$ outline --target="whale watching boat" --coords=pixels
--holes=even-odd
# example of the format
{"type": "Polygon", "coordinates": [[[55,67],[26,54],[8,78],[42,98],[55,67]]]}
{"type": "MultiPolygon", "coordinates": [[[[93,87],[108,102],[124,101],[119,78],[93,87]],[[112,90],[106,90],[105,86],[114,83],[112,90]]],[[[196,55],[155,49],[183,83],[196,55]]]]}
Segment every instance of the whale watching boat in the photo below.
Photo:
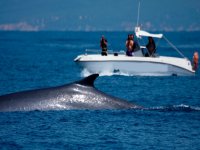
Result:
{"type": "MultiPolygon", "coordinates": [[[[85,54],[79,55],[73,60],[79,65],[90,73],[97,73],[110,72],[135,75],[148,76],[169,76],[173,75],[182,76],[187,76],[194,75],[197,68],[198,60],[198,54],[199,53],[195,52],[193,58],[194,66],[190,60],[183,55],[180,50],[173,45],[163,34],[153,34],[145,31],[141,29],[138,25],[138,21],[137,20],[137,25],[135,28],[135,34],[137,39],[138,45],[134,52],[134,56],[127,56],[125,51],[116,52],[112,52],[108,50],[107,56],[101,56],[101,50],[97,50],[97,54],[90,53],[95,51],[93,50],[86,50],[85,54]],[[160,56],[156,53],[147,57],[145,53],[147,50],[146,46],[140,45],[140,41],[145,37],[150,37],[160,39],[165,39],[168,44],[179,53],[181,57],[160,56]]],[[[139,11],[140,5],[139,3],[138,12],[138,19],[139,21],[139,11]]]]}

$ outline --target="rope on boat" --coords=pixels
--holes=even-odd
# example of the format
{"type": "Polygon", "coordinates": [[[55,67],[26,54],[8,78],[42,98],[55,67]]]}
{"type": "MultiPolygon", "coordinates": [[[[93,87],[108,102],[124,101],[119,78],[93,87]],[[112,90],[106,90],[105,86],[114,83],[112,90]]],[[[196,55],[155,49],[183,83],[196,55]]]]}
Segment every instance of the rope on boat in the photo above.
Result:
{"type": "Polygon", "coordinates": [[[172,43],[164,36],[163,37],[173,49],[177,51],[183,58],[187,58],[182,54],[184,53],[180,53],[182,52],[172,43]]]}

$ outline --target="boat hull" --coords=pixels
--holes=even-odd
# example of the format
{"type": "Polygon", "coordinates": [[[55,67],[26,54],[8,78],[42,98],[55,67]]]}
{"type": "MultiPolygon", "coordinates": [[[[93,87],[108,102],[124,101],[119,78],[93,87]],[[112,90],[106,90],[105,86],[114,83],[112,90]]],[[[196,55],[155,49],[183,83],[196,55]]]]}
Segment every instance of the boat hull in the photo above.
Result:
{"type": "Polygon", "coordinates": [[[194,71],[192,71],[192,67],[189,61],[187,60],[182,59],[182,60],[177,59],[177,63],[179,63],[182,65],[187,65],[185,68],[180,66],[181,65],[176,65],[172,63],[167,63],[165,59],[165,58],[138,58],[134,57],[125,59],[127,60],[117,59],[109,59],[104,57],[103,59],[97,60],[99,59],[94,60],[88,59],[84,59],[84,55],[83,57],[80,57],[80,59],[76,59],[76,61],[79,65],[80,66],[85,69],[90,73],[100,73],[98,74],[105,73],[103,74],[107,73],[126,74],[131,75],[152,76],[169,76],[173,75],[184,76],[189,76],[194,75],[194,71]]]}

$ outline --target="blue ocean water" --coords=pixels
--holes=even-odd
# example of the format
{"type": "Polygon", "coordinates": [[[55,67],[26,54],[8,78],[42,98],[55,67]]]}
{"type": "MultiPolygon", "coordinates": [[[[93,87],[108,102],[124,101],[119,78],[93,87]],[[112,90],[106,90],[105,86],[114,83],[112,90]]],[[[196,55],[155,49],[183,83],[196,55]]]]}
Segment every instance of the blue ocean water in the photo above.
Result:
{"type": "MultiPolygon", "coordinates": [[[[139,110],[79,110],[51,111],[16,112],[8,113],[0,113],[0,149],[200,149],[200,92],[199,88],[200,82],[200,75],[198,70],[195,76],[187,77],[180,77],[172,76],[166,77],[122,76],[118,75],[106,76],[101,76],[96,80],[95,85],[98,89],[106,93],[133,102],[146,108],[139,110]]],[[[84,74],[81,69],[72,60],[78,55],[84,53],[85,49],[98,49],[101,35],[105,35],[109,43],[109,49],[119,50],[124,49],[124,43],[127,37],[128,32],[0,32],[0,95],[19,91],[49,87],[61,85],[81,79],[84,74]]],[[[195,50],[200,52],[200,32],[168,32],[164,34],[191,60],[195,50]]],[[[167,43],[161,40],[157,51],[161,55],[178,55],[175,51],[171,49],[167,43]]]]}

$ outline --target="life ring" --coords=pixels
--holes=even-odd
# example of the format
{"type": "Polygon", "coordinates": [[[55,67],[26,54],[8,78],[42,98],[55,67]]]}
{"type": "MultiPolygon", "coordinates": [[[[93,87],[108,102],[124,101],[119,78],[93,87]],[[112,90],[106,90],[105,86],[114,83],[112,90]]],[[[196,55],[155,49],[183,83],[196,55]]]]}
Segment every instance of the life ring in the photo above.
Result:
{"type": "Polygon", "coordinates": [[[194,52],[193,59],[193,70],[197,70],[198,66],[198,62],[199,58],[198,52],[194,52]]]}

